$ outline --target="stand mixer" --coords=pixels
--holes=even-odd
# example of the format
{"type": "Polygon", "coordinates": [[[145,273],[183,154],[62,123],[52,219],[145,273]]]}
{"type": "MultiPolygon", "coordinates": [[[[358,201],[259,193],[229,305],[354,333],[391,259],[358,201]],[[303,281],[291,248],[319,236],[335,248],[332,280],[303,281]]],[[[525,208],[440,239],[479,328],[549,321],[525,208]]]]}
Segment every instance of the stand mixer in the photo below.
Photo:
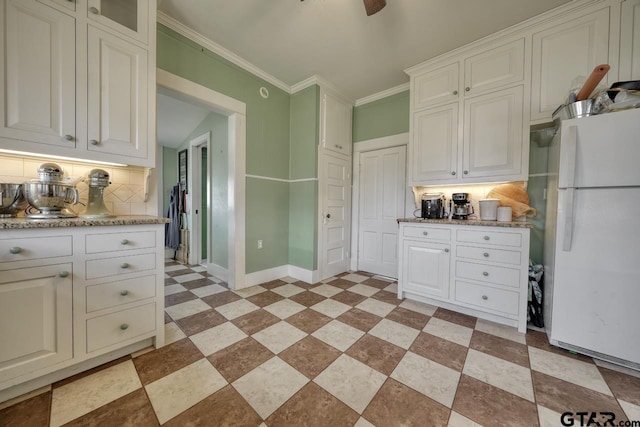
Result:
{"type": "Polygon", "coordinates": [[[88,175],[87,181],[89,189],[88,194],[88,202],[85,212],[79,215],[82,218],[96,219],[97,218],[109,218],[117,216],[112,214],[104,204],[104,189],[110,184],[109,179],[109,174],[105,171],[101,169],[92,169],[88,175]]]}

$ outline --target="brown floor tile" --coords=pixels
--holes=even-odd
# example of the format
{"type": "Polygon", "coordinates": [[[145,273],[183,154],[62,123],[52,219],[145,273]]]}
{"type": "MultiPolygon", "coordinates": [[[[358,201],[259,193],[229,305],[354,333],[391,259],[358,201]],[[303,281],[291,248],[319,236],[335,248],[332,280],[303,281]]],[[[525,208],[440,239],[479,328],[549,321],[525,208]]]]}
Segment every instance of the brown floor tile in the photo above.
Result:
{"type": "Polygon", "coordinates": [[[307,336],[282,352],[278,356],[292,366],[309,378],[313,379],[336,359],[340,356],[341,352],[311,336],[307,336]]]}
{"type": "Polygon", "coordinates": [[[264,307],[284,299],[281,295],[273,292],[268,291],[266,292],[262,292],[259,294],[246,298],[247,300],[260,307],[264,307]]]}
{"type": "Polygon", "coordinates": [[[474,329],[476,324],[477,318],[475,317],[456,312],[442,308],[438,308],[433,316],[440,319],[463,326],[474,329]]]}
{"type": "Polygon", "coordinates": [[[406,326],[421,330],[424,328],[430,318],[428,315],[427,315],[410,310],[401,307],[397,307],[385,317],[388,319],[400,323],[406,326]]]}
{"type": "Polygon", "coordinates": [[[606,411],[615,413],[617,421],[625,420],[627,419],[615,398],[544,374],[536,371],[532,371],[535,397],[538,404],[560,413],[568,412],[591,411],[596,411],[601,412],[606,411]]]}
{"type": "Polygon", "coordinates": [[[166,267],[178,265],[180,265],[180,263],[176,261],[172,260],[165,260],[164,265],[166,267]]]}
{"type": "Polygon", "coordinates": [[[262,421],[260,417],[255,411],[232,386],[229,385],[206,398],[194,406],[167,422],[164,426],[175,427],[196,426],[219,427],[230,427],[234,426],[241,427],[256,427],[260,425],[262,421]]]}
{"type": "Polygon", "coordinates": [[[301,287],[301,288],[310,289],[320,285],[320,283],[313,284],[302,281],[297,281],[292,284],[301,287]]]}
{"type": "Polygon", "coordinates": [[[185,268],[185,269],[178,270],[166,272],[164,273],[168,275],[168,276],[173,277],[179,276],[187,274],[195,273],[194,271],[189,268],[185,268]]]}
{"type": "Polygon", "coordinates": [[[200,278],[202,279],[198,279],[191,281],[182,283],[182,286],[189,290],[211,285],[215,284],[215,282],[209,278],[200,278]]]}
{"type": "Polygon", "coordinates": [[[395,293],[390,292],[381,290],[372,296],[372,298],[377,300],[398,306],[403,300],[397,298],[397,294],[395,293]]]}
{"type": "Polygon", "coordinates": [[[592,358],[583,355],[572,353],[567,350],[556,347],[550,344],[547,337],[546,333],[532,330],[527,330],[526,336],[526,341],[527,345],[544,350],[568,357],[578,360],[593,364],[592,358]]]}
{"type": "Polygon", "coordinates": [[[496,427],[503,426],[507,427],[539,426],[536,404],[463,374],[459,383],[452,409],[462,415],[482,425],[496,427]]]}
{"type": "Polygon", "coordinates": [[[228,320],[216,311],[212,309],[202,312],[177,320],[176,323],[187,336],[193,335],[221,324],[228,320]]]}
{"type": "Polygon", "coordinates": [[[270,290],[287,284],[283,281],[279,279],[275,280],[271,281],[260,284],[260,286],[266,289],[270,290]]]}
{"type": "Polygon", "coordinates": [[[469,348],[471,348],[525,367],[530,368],[527,346],[513,341],[475,330],[473,333],[469,348]]]}
{"type": "Polygon", "coordinates": [[[0,410],[0,426],[5,427],[18,427],[23,426],[27,427],[34,426],[49,426],[51,403],[51,391],[38,395],[8,407],[0,410]]]}
{"type": "Polygon", "coordinates": [[[383,289],[389,286],[392,282],[382,280],[371,277],[371,278],[367,279],[362,282],[361,283],[365,285],[374,287],[379,289],[383,289]]]}
{"type": "Polygon", "coordinates": [[[341,302],[348,305],[354,306],[358,304],[366,299],[366,297],[356,293],[347,291],[343,291],[331,297],[331,299],[341,302]]]}
{"type": "Polygon", "coordinates": [[[202,300],[213,308],[220,306],[242,299],[241,297],[234,293],[230,291],[226,291],[219,293],[201,298],[202,300]]]}
{"type": "Polygon", "coordinates": [[[465,363],[468,348],[450,341],[425,333],[420,333],[409,349],[412,352],[458,371],[462,371],[465,363]]]}
{"type": "Polygon", "coordinates": [[[316,311],[311,309],[306,309],[292,316],[288,317],[285,321],[305,332],[310,334],[331,321],[331,318],[316,311]]]}
{"type": "Polygon", "coordinates": [[[252,335],[262,330],[279,322],[280,320],[278,317],[262,309],[259,309],[232,320],[231,322],[248,335],[252,335]]]}
{"type": "Polygon", "coordinates": [[[291,300],[307,307],[310,307],[326,299],[327,298],[323,296],[309,291],[304,292],[300,293],[288,298],[291,300]]]}
{"type": "Polygon", "coordinates": [[[52,384],[52,388],[57,388],[78,380],[108,368],[119,364],[131,359],[131,355],[127,355],[122,357],[98,366],[83,372],[77,374],[67,378],[63,379],[52,384]]]}
{"type": "Polygon", "coordinates": [[[68,423],[64,427],[90,427],[113,426],[158,426],[159,424],[154,411],[144,390],[145,389],[139,389],[118,399],[68,423]]]}
{"type": "Polygon", "coordinates": [[[356,282],[349,281],[344,279],[338,278],[327,283],[330,285],[345,290],[357,284],[356,282]]]}
{"type": "Polygon", "coordinates": [[[335,318],[344,323],[361,330],[367,332],[383,319],[378,316],[372,314],[356,308],[354,308],[335,318]]]}
{"type": "Polygon", "coordinates": [[[175,284],[178,284],[178,282],[172,278],[165,278],[164,281],[164,285],[167,286],[175,284]]]}
{"type": "Polygon", "coordinates": [[[384,384],[363,413],[363,417],[377,426],[430,427],[447,426],[450,410],[444,406],[432,400],[420,393],[390,378],[384,384]]]}
{"type": "Polygon", "coordinates": [[[267,418],[266,423],[271,427],[297,427],[301,426],[310,427],[351,427],[357,422],[359,415],[352,409],[311,381],[299,391],[282,406],[267,418]]]}
{"type": "Polygon", "coordinates": [[[346,351],[346,354],[386,375],[390,375],[393,371],[406,352],[405,350],[390,343],[368,334],[366,334],[346,351]]]}
{"type": "Polygon", "coordinates": [[[190,339],[181,339],[181,340],[151,352],[141,355],[133,360],[135,366],[141,381],[144,386],[178,370],[204,357],[197,347],[192,343],[190,339]]]}
{"type": "Polygon", "coordinates": [[[359,271],[359,270],[354,273],[360,275],[364,276],[369,277],[375,276],[374,275],[374,274],[369,272],[361,271],[359,271]]]}
{"type": "Polygon", "coordinates": [[[616,398],[640,406],[640,378],[629,375],[613,370],[601,367],[599,367],[601,374],[616,398]]]}
{"type": "Polygon", "coordinates": [[[192,293],[188,291],[183,291],[185,292],[181,292],[174,294],[165,296],[165,307],[169,307],[178,304],[188,301],[193,300],[199,298],[192,293]]]}
{"type": "Polygon", "coordinates": [[[225,378],[230,383],[236,380],[274,356],[274,354],[251,337],[248,337],[209,356],[208,359],[212,364],[225,378]]]}

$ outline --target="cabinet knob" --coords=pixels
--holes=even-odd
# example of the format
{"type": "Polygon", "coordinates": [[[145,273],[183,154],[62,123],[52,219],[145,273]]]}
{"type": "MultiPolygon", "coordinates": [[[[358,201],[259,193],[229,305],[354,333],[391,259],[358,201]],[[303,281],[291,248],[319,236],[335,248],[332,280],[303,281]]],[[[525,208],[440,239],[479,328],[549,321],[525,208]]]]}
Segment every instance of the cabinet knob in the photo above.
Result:
{"type": "Polygon", "coordinates": [[[9,250],[10,253],[13,254],[18,254],[20,253],[22,249],[19,247],[11,247],[9,250]]]}
{"type": "Polygon", "coordinates": [[[481,273],[484,274],[482,275],[486,277],[490,274],[489,273],[485,271],[486,272],[481,273]]]}
{"type": "Polygon", "coordinates": [[[465,91],[468,92],[470,91],[470,87],[465,87],[465,91]]]}
{"type": "Polygon", "coordinates": [[[486,253],[483,253],[484,258],[485,257],[489,257],[490,256],[489,253],[485,252],[486,253]]]}
{"type": "Polygon", "coordinates": [[[489,239],[490,241],[490,237],[488,236],[484,236],[484,240],[488,241],[489,239]]]}
{"type": "Polygon", "coordinates": [[[331,215],[329,212],[327,215],[326,213],[326,218],[329,219],[330,219],[331,215]]]}
{"type": "Polygon", "coordinates": [[[98,15],[99,13],[100,15],[100,11],[95,7],[90,7],[89,10],[90,13],[98,15]]]}
{"type": "Polygon", "coordinates": [[[69,272],[67,271],[62,271],[58,273],[59,277],[65,278],[69,276],[69,272]]]}
{"type": "Polygon", "coordinates": [[[448,247],[447,249],[446,247],[444,250],[445,253],[448,253],[449,251],[448,247]]]}
{"type": "Polygon", "coordinates": [[[129,264],[125,262],[124,262],[120,264],[120,267],[123,269],[125,269],[129,267],[129,264]]]}
{"type": "Polygon", "coordinates": [[[484,300],[488,300],[488,296],[484,295],[482,295],[482,299],[484,300]]]}
{"type": "Polygon", "coordinates": [[[129,325],[125,323],[124,323],[120,325],[120,329],[123,330],[124,330],[128,329],[129,325]]]}
{"type": "Polygon", "coordinates": [[[428,232],[427,231],[423,231],[423,233],[422,234],[426,236],[427,234],[428,236],[428,232]]]}
{"type": "Polygon", "coordinates": [[[120,243],[123,245],[126,245],[130,242],[126,239],[122,239],[120,243]]]}
{"type": "Polygon", "coordinates": [[[72,141],[74,139],[72,135],[68,134],[67,134],[63,136],[66,141],[72,141]]]}
{"type": "Polygon", "coordinates": [[[463,172],[466,176],[469,172],[467,170],[464,170],[463,172]]]}
{"type": "Polygon", "coordinates": [[[456,174],[455,170],[454,172],[453,170],[451,173],[452,176],[455,176],[456,174]]]}
{"type": "Polygon", "coordinates": [[[123,290],[121,290],[120,295],[124,296],[128,295],[129,291],[125,289],[123,290]]]}
{"type": "Polygon", "coordinates": [[[455,89],[452,93],[454,94],[452,95],[457,95],[458,93],[457,89],[456,91],[455,89]]]}
{"type": "Polygon", "coordinates": [[[93,139],[92,138],[89,142],[90,144],[95,146],[99,144],[99,142],[97,140],[93,139]]]}

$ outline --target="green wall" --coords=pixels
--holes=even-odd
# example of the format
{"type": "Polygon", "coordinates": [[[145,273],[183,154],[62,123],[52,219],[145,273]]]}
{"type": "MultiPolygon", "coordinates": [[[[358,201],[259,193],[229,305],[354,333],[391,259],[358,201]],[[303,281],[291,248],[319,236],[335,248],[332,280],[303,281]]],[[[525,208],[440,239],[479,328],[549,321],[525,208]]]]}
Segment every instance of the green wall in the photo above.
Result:
{"type": "Polygon", "coordinates": [[[409,90],[366,104],[354,108],[353,115],[353,143],[386,136],[409,132],[409,108],[410,104],[409,95],[409,90]]]}
{"type": "Polygon", "coordinates": [[[162,216],[166,216],[169,207],[171,191],[172,187],[178,183],[178,172],[177,151],[178,150],[166,147],[160,147],[163,151],[163,180],[162,184],[163,192],[163,209],[162,216]]]}

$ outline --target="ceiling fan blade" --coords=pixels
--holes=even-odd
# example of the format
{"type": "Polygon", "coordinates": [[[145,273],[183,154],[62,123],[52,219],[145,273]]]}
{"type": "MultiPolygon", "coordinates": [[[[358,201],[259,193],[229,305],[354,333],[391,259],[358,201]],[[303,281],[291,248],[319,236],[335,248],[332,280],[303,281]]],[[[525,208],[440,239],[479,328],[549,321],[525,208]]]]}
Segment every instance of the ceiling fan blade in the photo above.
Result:
{"type": "Polygon", "coordinates": [[[367,16],[370,16],[378,12],[386,6],[386,0],[364,0],[364,4],[367,16]]]}

